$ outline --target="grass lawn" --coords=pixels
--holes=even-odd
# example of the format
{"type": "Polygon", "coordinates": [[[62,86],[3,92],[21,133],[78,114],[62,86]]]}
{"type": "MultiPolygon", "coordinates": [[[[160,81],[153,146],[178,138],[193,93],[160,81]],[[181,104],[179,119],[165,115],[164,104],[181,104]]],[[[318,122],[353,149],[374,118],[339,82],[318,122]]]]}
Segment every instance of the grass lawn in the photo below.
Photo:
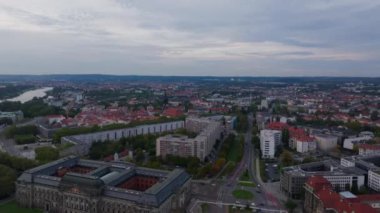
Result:
{"type": "Polygon", "coordinates": [[[253,199],[254,196],[253,195],[251,192],[244,190],[237,189],[232,192],[232,193],[235,198],[240,199],[246,199],[248,200],[253,199]]]}
{"type": "Polygon", "coordinates": [[[202,213],[208,213],[209,212],[209,208],[208,204],[204,203],[202,204],[201,205],[202,213]]]}
{"type": "Polygon", "coordinates": [[[241,186],[252,187],[256,187],[256,184],[252,182],[248,181],[239,181],[238,185],[239,184],[241,186]]]}
{"type": "Polygon", "coordinates": [[[244,208],[242,209],[239,207],[235,207],[235,208],[231,206],[230,206],[228,210],[229,213],[251,213],[252,211],[252,210],[244,208]]]}
{"type": "Polygon", "coordinates": [[[19,207],[15,201],[10,201],[10,202],[0,205],[0,212],[3,213],[41,213],[44,211],[37,209],[32,209],[19,207]]]}
{"type": "Polygon", "coordinates": [[[71,143],[66,143],[62,144],[56,145],[57,149],[60,151],[67,149],[73,146],[75,146],[75,144],[71,143]]]}

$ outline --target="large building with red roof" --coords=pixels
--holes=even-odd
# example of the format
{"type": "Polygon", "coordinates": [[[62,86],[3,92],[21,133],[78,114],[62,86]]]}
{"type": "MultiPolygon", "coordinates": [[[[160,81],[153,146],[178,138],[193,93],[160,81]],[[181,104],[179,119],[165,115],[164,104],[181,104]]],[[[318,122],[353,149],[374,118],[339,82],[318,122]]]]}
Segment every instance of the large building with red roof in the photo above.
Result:
{"type": "Polygon", "coordinates": [[[359,155],[378,155],[380,152],[380,144],[360,144],[358,145],[359,155]]]}
{"type": "Polygon", "coordinates": [[[289,130],[289,147],[301,153],[316,151],[317,147],[317,145],[316,141],[314,137],[311,137],[306,133],[304,129],[291,126],[285,123],[277,122],[272,122],[267,125],[267,129],[273,130],[277,130],[281,131],[285,129],[289,130]]]}
{"type": "Polygon", "coordinates": [[[311,176],[306,182],[304,187],[305,191],[304,210],[305,213],[322,213],[326,212],[343,213],[376,213],[380,212],[380,194],[364,195],[355,195],[347,191],[338,193],[334,191],[334,189],[332,185],[327,179],[322,176],[311,176]]]}

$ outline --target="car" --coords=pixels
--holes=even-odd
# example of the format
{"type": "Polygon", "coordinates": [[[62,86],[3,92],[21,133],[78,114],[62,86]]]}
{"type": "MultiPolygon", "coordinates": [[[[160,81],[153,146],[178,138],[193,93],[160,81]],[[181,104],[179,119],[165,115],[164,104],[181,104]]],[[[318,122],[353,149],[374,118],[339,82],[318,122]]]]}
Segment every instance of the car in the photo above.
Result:
{"type": "Polygon", "coordinates": [[[260,203],[260,206],[264,206],[264,203],[260,203]]]}
{"type": "Polygon", "coordinates": [[[257,193],[261,193],[261,191],[257,190],[256,191],[257,193]]]}
{"type": "Polygon", "coordinates": [[[251,204],[251,206],[255,206],[256,205],[253,201],[251,204]]]}
{"type": "Polygon", "coordinates": [[[236,204],[240,204],[240,201],[236,201],[236,204]]]}

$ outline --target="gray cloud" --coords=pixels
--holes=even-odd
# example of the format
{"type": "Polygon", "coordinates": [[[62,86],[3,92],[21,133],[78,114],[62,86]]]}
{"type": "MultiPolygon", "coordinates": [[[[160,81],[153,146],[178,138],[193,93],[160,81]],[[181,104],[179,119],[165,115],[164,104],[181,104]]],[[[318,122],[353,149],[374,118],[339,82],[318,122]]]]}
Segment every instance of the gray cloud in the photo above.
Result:
{"type": "Polygon", "coordinates": [[[155,0],[69,0],[65,1],[51,0],[1,0],[0,5],[0,74],[28,73],[86,73],[172,75],[243,75],[256,76],[267,75],[284,76],[291,75],[314,76],[322,75],[349,76],[380,76],[380,30],[377,25],[380,21],[380,3],[372,0],[317,0],[313,1],[295,0],[280,1],[272,0],[155,0]]]}

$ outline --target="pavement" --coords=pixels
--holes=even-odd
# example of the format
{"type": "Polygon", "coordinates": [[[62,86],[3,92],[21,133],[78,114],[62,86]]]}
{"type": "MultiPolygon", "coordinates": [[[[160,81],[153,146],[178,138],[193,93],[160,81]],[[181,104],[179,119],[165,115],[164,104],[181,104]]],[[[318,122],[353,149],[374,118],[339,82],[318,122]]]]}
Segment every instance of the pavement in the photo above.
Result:
{"type": "MultiPolygon", "coordinates": [[[[254,203],[257,208],[261,208],[263,212],[280,212],[283,207],[281,202],[277,198],[277,193],[275,187],[266,186],[266,184],[261,181],[259,165],[255,161],[257,154],[251,142],[252,134],[253,114],[248,115],[249,126],[248,130],[244,135],[245,139],[244,146],[244,151],[242,159],[233,172],[226,180],[213,180],[208,184],[198,185],[200,186],[193,185],[192,188],[193,196],[194,200],[190,204],[187,212],[201,212],[200,204],[203,202],[207,202],[209,206],[209,212],[228,212],[228,205],[234,204],[235,206],[250,205],[254,203]],[[249,191],[254,195],[254,200],[240,200],[235,198],[231,193],[236,189],[241,189],[249,191]],[[252,178],[251,181],[261,187],[248,187],[239,185],[239,177],[247,170],[252,178]]],[[[282,212],[286,212],[284,209],[282,212]]]]}

